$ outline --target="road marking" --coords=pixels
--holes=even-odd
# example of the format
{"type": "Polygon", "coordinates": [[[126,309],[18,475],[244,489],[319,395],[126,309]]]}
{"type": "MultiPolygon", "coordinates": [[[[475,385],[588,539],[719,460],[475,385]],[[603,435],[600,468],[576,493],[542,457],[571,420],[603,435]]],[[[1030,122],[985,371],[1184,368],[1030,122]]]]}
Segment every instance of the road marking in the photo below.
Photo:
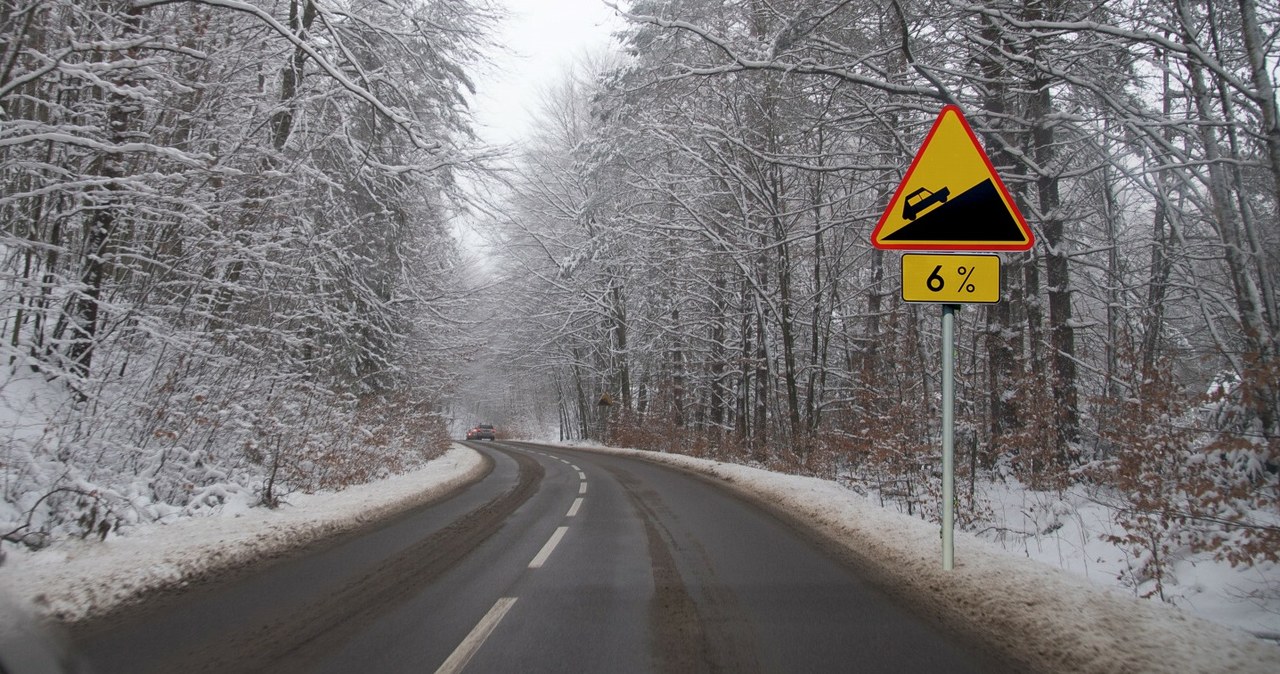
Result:
{"type": "Polygon", "coordinates": [[[578,511],[581,506],[584,499],[578,496],[574,501],[566,515],[566,517],[575,517],[578,511]]]}
{"type": "Polygon", "coordinates": [[[585,494],[587,491],[587,484],[585,481],[580,483],[579,494],[585,494]]]}
{"type": "Polygon", "coordinates": [[[581,470],[577,465],[571,464],[571,468],[576,471],[581,471],[581,470]]]}
{"type": "Polygon", "coordinates": [[[456,674],[462,671],[471,659],[491,634],[516,601],[516,597],[503,597],[497,601],[443,664],[436,670],[436,674],[456,674]]]}
{"type": "Polygon", "coordinates": [[[580,471],[579,470],[578,475],[580,480],[586,480],[586,476],[584,472],[580,471]]]}
{"type": "Polygon", "coordinates": [[[542,566],[563,537],[568,527],[561,527],[557,528],[548,541],[541,550],[530,563],[528,568],[532,569],[541,568],[542,566]]]}

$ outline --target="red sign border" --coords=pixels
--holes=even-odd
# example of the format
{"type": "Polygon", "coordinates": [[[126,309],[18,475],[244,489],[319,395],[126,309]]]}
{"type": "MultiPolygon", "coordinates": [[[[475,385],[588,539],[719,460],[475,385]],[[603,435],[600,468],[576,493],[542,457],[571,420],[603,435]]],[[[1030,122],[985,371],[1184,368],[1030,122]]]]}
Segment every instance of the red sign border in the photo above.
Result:
{"type": "Polygon", "coordinates": [[[959,107],[953,104],[948,104],[942,108],[935,121],[873,231],[871,237],[873,247],[884,250],[937,251],[943,252],[982,251],[996,252],[1001,251],[1026,251],[1034,246],[1035,236],[1024,218],[959,107]],[[1023,242],[1004,244],[992,243],[938,242],[906,242],[884,243],[877,240],[884,225],[894,210],[916,168],[948,112],[953,112],[957,117],[975,149],[985,164],[990,175],[1025,235],[1027,240],[1023,242]]]}

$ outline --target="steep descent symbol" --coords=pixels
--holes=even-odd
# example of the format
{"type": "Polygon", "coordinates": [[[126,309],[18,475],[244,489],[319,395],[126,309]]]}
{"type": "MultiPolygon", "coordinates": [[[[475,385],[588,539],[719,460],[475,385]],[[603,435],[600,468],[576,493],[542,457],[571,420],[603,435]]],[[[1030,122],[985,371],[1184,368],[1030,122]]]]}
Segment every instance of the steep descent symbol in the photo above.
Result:
{"type": "MultiPolygon", "coordinates": [[[[917,217],[914,212],[908,213],[911,203],[910,197],[905,201],[903,217],[912,222],[881,237],[882,241],[921,242],[940,242],[945,241],[1022,243],[1024,239],[1017,221],[1003,203],[992,180],[987,179],[928,212],[917,217]]],[[[917,203],[915,211],[934,202],[922,202],[917,203]]],[[[948,188],[942,188],[937,194],[946,193],[948,188]]]]}
{"type": "Polygon", "coordinates": [[[949,189],[944,187],[936,192],[931,192],[926,188],[922,187],[913,192],[904,199],[902,217],[908,220],[915,220],[919,213],[935,203],[945,203],[949,196],[949,189]]]}
{"type": "Polygon", "coordinates": [[[872,245],[882,249],[935,250],[1028,250],[1034,242],[1031,232],[959,109],[949,105],[943,109],[872,234],[872,245]]]}

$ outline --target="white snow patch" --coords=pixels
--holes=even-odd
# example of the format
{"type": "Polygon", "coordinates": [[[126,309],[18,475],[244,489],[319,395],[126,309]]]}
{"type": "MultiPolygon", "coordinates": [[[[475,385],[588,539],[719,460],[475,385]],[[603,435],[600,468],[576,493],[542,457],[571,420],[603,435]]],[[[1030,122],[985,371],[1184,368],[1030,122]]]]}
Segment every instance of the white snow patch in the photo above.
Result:
{"type": "Polygon", "coordinates": [[[457,444],[421,469],[340,491],[289,495],[288,502],[274,510],[247,507],[233,499],[217,515],[129,528],[127,535],[110,537],[105,541],[64,540],[36,553],[13,547],[0,571],[0,592],[62,622],[72,623],[100,616],[158,590],[179,588],[307,545],[437,499],[479,476],[485,464],[480,454],[457,444]]]}
{"type": "MultiPolygon", "coordinates": [[[[1006,550],[1079,575],[1099,585],[1110,586],[1131,594],[1155,592],[1154,581],[1148,580],[1135,586],[1129,570],[1134,561],[1125,550],[1105,539],[1125,533],[1113,520],[1111,510],[1079,484],[1060,493],[1035,491],[1014,482],[979,481],[978,498],[994,512],[981,536],[1006,550]]],[[[1269,562],[1260,562],[1251,567],[1231,567],[1229,563],[1213,559],[1211,553],[1180,550],[1170,556],[1172,569],[1164,582],[1164,596],[1168,602],[1219,623],[1261,635],[1280,635],[1280,568],[1269,562]]]]}

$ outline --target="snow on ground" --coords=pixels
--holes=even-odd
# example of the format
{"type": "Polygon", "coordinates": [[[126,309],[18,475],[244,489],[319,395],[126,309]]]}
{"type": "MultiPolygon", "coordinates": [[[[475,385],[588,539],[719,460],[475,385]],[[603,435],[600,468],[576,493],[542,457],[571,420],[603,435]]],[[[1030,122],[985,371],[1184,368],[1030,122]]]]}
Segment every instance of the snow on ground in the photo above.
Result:
{"type": "MultiPolygon", "coordinates": [[[[1154,594],[1156,590],[1153,580],[1135,581],[1128,571],[1136,563],[1129,553],[1104,539],[1110,535],[1123,535],[1123,531],[1112,519],[1112,510],[1078,485],[1063,493],[1034,491],[1014,482],[998,483],[988,481],[978,485],[978,500],[992,509],[989,527],[982,528],[982,537],[1000,545],[1003,549],[1079,575],[1101,585],[1119,587],[1132,594],[1154,594]]],[[[1280,634],[1280,566],[1266,561],[1247,567],[1232,568],[1227,562],[1214,560],[1211,554],[1179,550],[1169,556],[1174,562],[1162,589],[1166,600],[1202,617],[1274,639],[1280,634]]]]}
{"type": "Polygon", "coordinates": [[[37,552],[25,552],[13,547],[0,570],[0,593],[68,624],[103,615],[157,591],[186,586],[351,530],[439,498],[480,475],[485,468],[481,455],[457,444],[452,449],[418,470],[337,492],[292,495],[276,510],[229,505],[216,515],[134,527],[121,536],[111,536],[105,541],[64,540],[37,552]]]}
{"type": "Polygon", "coordinates": [[[884,588],[965,635],[989,643],[1022,670],[1064,672],[1280,672],[1280,646],[1161,603],[1136,599],[1130,594],[1091,583],[1089,579],[1009,551],[969,533],[956,531],[956,570],[942,571],[940,533],[937,526],[878,506],[833,481],[767,472],[761,469],[672,454],[609,448],[573,443],[573,447],[638,457],[672,465],[721,481],[733,491],[806,522],[884,588]]]}
{"type": "MultiPolygon", "coordinates": [[[[1030,671],[1121,672],[1280,672],[1280,646],[1167,605],[1133,598],[1130,592],[1096,586],[1089,579],[1110,578],[1111,568],[1084,566],[1086,577],[1058,569],[1059,561],[1093,556],[1041,541],[1012,551],[964,532],[957,532],[955,571],[941,571],[939,534],[936,525],[879,507],[836,482],[767,472],[760,469],[676,455],[573,444],[577,448],[628,455],[665,463],[718,480],[747,498],[768,504],[811,526],[881,586],[968,637],[989,643],[1019,668],[1030,671]]],[[[222,515],[139,527],[103,542],[64,541],[37,553],[13,554],[0,570],[0,586],[20,600],[34,602],[41,611],[69,622],[101,615],[154,591],[178,587],[238,568],[263,557],[272,557],[439,497],[484,470],[477,453],[458,446],[418,471],[336,493],[294,496],[280,510],[228,509],[222,515]]],[[[1014,510],[1035,513],[1022,502],[1014,510]]]]}

